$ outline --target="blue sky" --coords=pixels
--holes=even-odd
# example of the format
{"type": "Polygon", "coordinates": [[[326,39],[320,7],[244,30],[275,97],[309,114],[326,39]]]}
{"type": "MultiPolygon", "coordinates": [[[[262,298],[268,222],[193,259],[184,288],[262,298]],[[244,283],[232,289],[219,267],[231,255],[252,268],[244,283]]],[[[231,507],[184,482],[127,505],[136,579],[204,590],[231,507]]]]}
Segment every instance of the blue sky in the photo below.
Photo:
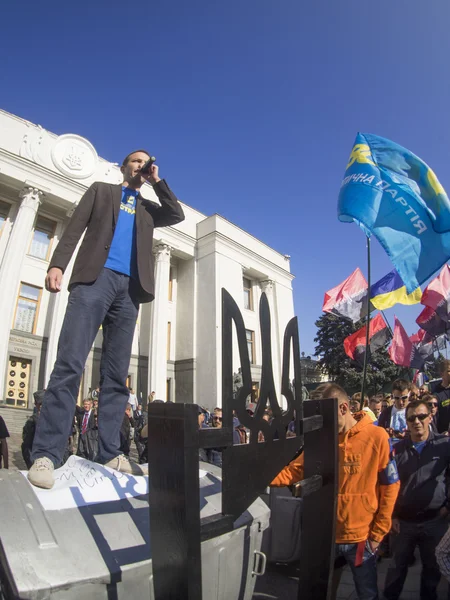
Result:
{"type": "MultiPolygon", "coordinates": [[[[162,173],[181,200],[207,214],[218,213],[284,254],[291,255],[296,313],[299,319],[302,350],[311,355],[314,350],[315,321],[320,314],[324,292],[342,281],[359,265],[365,273],[365,238],[357,226],[339,223],[336,215],[337,195],[357,130],[385,136],[409,148],[432,166],[445,188],[450,192],[449,147],[450,83],[448,64],[450,53],[450,3],[446,0],[315,0],[310,2],[295,0],[228,0],[157,0],[138,4],[112,0],[37,3],[26,0],[20,3],[7,2],[2,8],[0,107],[59,134],[76,132],[90,140],[103,158],[118,162],[131,148],[146,147],[157,156],[162,173]]],[[[421,308],[417,306],[391,309],[386,313],[392,325],[395,311],[411,334],[418,328],[413,323],[421,308]]],[[[376,242],[372,251],[373,282],[392,268],[376,242]]]]}

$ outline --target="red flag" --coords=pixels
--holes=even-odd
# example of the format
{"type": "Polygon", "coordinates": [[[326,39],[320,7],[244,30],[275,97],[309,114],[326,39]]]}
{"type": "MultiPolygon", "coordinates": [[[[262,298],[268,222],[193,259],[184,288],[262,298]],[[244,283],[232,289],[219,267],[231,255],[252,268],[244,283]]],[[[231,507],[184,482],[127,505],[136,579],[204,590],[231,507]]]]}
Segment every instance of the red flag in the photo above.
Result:
{"type": "Polygon", "coordinates": [[[368,285],[366,279],[358,267],[347,279],[337,286],[325,293],[322,311],[332,313],[349,319],[354,322],[358,321],[367,314],[367,301],[368,285]]]}
{"type": "Polygon", "coordinates": [[[433,344],[433,339],[428,333],[421,329],[415,334],[409,337],[399,320],[395,316],[395,323],[393,340],[388,352],[391,359],[397,365],[414,368],[420,370],[424,365],[426,361],[433,353],[435,348],[433,344]]]}
{"type": "Polygon", "coordinates": [[[437,314],[433,308],[426,306],[419,315],[416,322],[421,328],[429,333],[433,337],[438,336],[446,332],[449,327],[448,322],[444,320],[437,314]]]}
{"type": "Polygon", "coordinates": [[[424,291],[422,296],[421,303],[426,306],[434,310],[440,318],[447,322],[449,321],[450,295],[450,269],[449,265],[445,264],[440,273],[436,278],[432,280],[424,291]]]}
{"type": "Polygon", "coordinates": [[[411,358],[413,351],[413,343],[408,336],[400,321],[395,316],[395,323],[392,343],[388,351],[391,360],[396,364],[401,366],[410,367],[411,363],[411,358]]]}
{"type": "MultiPolygon", "coordinates": [[[[351,359],[362,363],[366,349],[366,334],[367,326],[365,325],[357,331],[344,339],[344,348],[346,353],[351,359]]],[[[370,350],[374,352],[384,346],[388,340],[390,335],[386,324],[381,314],[377,314],[370,322],[369,332],[370,350]]]]}

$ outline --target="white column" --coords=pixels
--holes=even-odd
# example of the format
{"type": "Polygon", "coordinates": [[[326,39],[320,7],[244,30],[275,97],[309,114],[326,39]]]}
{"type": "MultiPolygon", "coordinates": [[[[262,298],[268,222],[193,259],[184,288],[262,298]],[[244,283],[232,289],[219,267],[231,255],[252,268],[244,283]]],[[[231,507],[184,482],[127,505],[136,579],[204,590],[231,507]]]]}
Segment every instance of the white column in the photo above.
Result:
{"type": "Polygon", "coordinates": [[[20,193],[22,200],[7,244],[0,271],[0,288],[3,292],[0,297],[0,338],[2,342],[0,346],[0,397],[4,396],[5,375],[8,351],[8,343],[21,275],[23,261],[27,251],[37,211],[44,193],[36,188],[25,186],[20,193]]]}
{"type": "MultiPolygon", "coordinates": [[[[77,253],[84,237],[83,234],[63,275],[62,286],[60,292],[53,294],[53,302],[51,318],[46,355],[45,368],[45,376],[44,385],[46,388],[56,359],[59,337],[66,310],[69,294],[68,287],[77,253]]],[[[69,219],[73,213],[73,208],[66,213],[69,219]]]]}
{"type": "Polygon", "coordinates": [[[149,362],[149,368],[148,389],[149,393],[155,391],[156,395],[156,399],[166,400],[167,360],[167,339],[169,311],[168,289],[169,285],[171,248],[166,244],[158,244],[154,249],[156,253],[155,262],[155,298],[152,304],[152,309],[150,333],[149,362]]]}

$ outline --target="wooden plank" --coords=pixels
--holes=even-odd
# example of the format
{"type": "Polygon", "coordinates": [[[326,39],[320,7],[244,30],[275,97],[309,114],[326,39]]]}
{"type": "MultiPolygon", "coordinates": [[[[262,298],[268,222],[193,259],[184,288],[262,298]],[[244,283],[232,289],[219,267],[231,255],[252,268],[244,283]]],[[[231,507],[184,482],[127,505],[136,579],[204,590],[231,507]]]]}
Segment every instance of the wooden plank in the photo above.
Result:
{"type": "Polygon", "coordinates": [[[202,600],[200,534],[199,466],[198,445],[198,409],[196,405],[150,403],[148,409],[148,435],[149,481],[150,536],[154,590],[156,600],[178,600],[183,597],[189,600],[202,600]]]}
{"type": "Polygon", "coordinates": [[[314,401],[308,401],[303,404],[305,417],[310,417],[318,414],[323,416],[323,429],[313,431],[305,435],[305,448],[304,479],[321,476],[323,485],[319,490],[305,497],[303,501],[302,534],[298,596],[298,600],[331,600],[331,585],[334,563],[336,507],[338,484],[338,444],[337,421],[337,399],[326,399],[314,401]]]}

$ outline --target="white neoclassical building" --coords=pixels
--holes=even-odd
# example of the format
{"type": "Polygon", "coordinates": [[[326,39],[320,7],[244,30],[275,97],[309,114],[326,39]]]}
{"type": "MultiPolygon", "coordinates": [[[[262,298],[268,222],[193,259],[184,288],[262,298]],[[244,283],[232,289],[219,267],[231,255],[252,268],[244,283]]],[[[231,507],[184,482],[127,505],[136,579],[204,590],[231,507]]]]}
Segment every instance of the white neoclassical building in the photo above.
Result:
{"type": "MultiPolygon", "coordinates": [[[[225,287],[239,304],[245,323],[255,396],[258,392],[261,369],[261,347],[257,309],[262,290],[267,293],[272,314],[273,365],[276,385],[281,386],[281,348],[285,326],[294,313],[289,257],[280,254],[219,215],[207,216],[184,204],[186,220],[176,226],[155,230],[154,241],[156,292],[154,302],[142,305],[137,323],[129,371],[129,385],[145,398],[153,390],[157,398],[181,402],[195,402],[210,407],[220,405],[221,385],[221,288],[225,287]]],[[[73,261],[65,272],[62,291],[55,295],[44,290],[44,281],[50,258],[80,197],[93,181],[122,182],[119,167],[99,157],[91,143],[78,135],[70,134],[58,136],[17,116],[0,110],[0,412],[8,422],[22,422],[33,405],[32,392],[46,387],[55,359],[59,334],[68,297],[67,285],[73,261]]],[[[100,330],[88,359],[80,386],[79,401],[98,385],[102,335],[100,330]]],[[[158,201],[150,185],[145,185],[141,192],[144,197],[158,201]]],[[[240,361],[234,351],[236,372],[240,361]]],[[[174,191],[182,198],[182,188],[174,191]]]]}

